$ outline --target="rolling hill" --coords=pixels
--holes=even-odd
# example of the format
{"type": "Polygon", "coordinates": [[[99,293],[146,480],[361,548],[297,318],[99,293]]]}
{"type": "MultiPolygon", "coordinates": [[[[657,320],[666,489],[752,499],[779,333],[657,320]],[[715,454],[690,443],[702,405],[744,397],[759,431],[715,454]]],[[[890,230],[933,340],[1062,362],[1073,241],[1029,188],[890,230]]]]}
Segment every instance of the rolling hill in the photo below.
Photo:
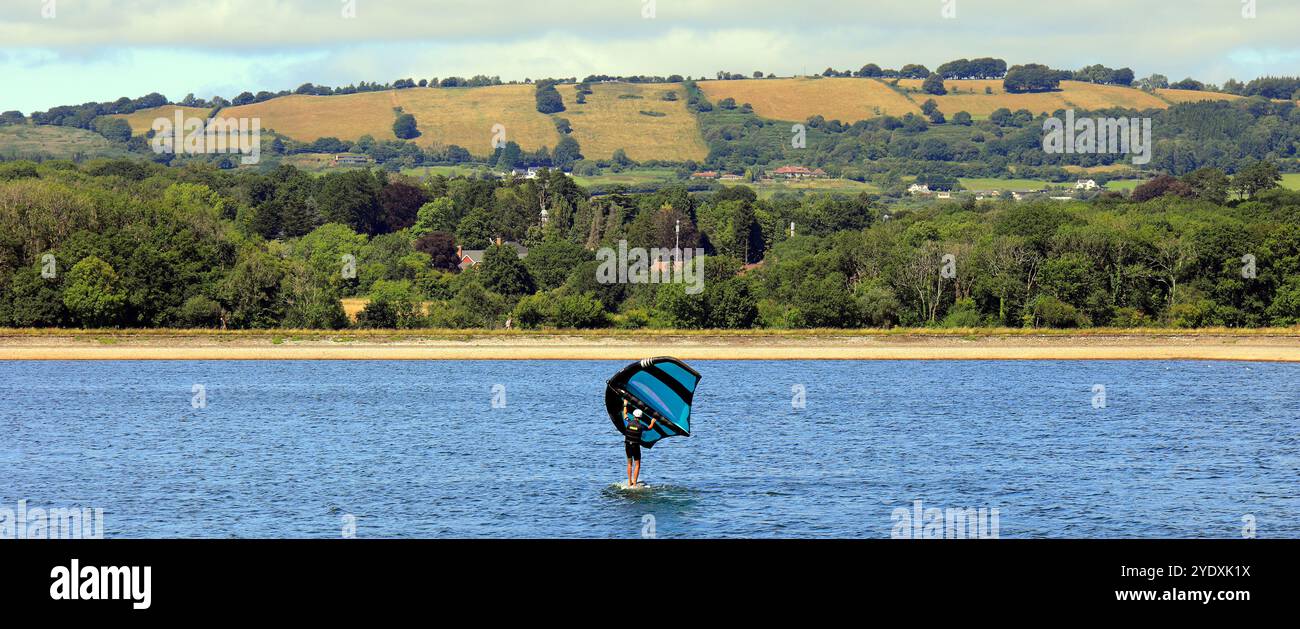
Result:
{"type": "Polygon", "coordinates": [[[684,92],[680,84],[653,84],[601,83],[592,85],[593,93],[587,96],[584,105],[576,102],[576,85],[562,85],[557,87],[565,101],[566,111],[555,115],[568,119],[572,125],[574,138],[578,141],[586,158],[609,159],[618,148],[623,148],[631,159],[641,161],[655,159],[676,161],[701,160],[708,156],[708,148],[701,135],[693,114],[686,108],[684,92]],[[662,96],[673,91],[679,98],[674,101],[665,101],[662,96]]]}
{"type": "MultiPolygon", "coordinates": [[[[398,110],[415,115],[421,135],[414,141],[425,148],[456,144],[480,156],[491,153],[494,125],[504,125],[507,138],[529,151],[555,146],[560,138],[554,119],[567,118],[586,158],[607,159],[621,148],[634,160],[703,160],[709,153],[696,118],[688,109],[682,84],[622,83],[594,83],[585,103],[577,103],[577,85],[557,85],[567,110],[551,116],[537,112],[533,85],[519,84],[471,88],[415,88],[330,96],[293,95],[221,110],[222,117],[260,117],[262,127],[306,143],[327,136],[353,141],[367,135],[379,140],[395,140],[392,128],[398,110]],[[676,92],[677,100],[663,100],[667,92],[676,92]]],[[[1202,100],[1228,100],[1240,97],[1220,93],[1165,89],[1151,93],[1132,88],[1064,80],[1059,91],[1027,94],[1006,93],[1000,80],[947,80],[948,95],[934,96],[921,92],[921,80],[899,80],[896,85],[876,78],[797,78],[700,81],[698,86],[712,102],[731,97],[739,104],[750,103],[758,116],[780,121],[802,121],[815,115],[848,123],[885,115],[920,114],[920,105],[932,97],[948,117],[962,110],[981,120],[999,108],[1047,113],[1060,109],[1167,108],[1174,104],[1202,100]]],[[[136,134],[146,133],[155,117],[172,116],[178,107],[188,115],[207,116],[208,110],[170,105],[119,116],[129,123],[136,134]]],[[[0,142],[0,151],[12,146],[12,142],[0,142]]]]}
{"type": "Polygon", "coordinates": [[[0,159],[30,159],[39,158],[74,159],[115,158],[129,155],[122,145],[111,142],[99,134],[91,131],[70,127],[23,124],[0,126],[0,159]]]}
{"type": "Polygon", "coordinates": [[[536,110],[532,85],[502,85],[477,88],[416,88],[333,96],[311,96],[295,95],[223,110],[221,115],[262,118],[262,126],[299,140],[311,141],[327,135],[350,141],[367,134],[378,140],[396,140],[392,127],[398,108],[415,116],[421,135],[414,141],[423,147],[457,145],[483,156],[493,150],[493,127],[499,123],[505,127],[507,140],[515,141],[526,150],[535,150],[543,146],[554,147],[559,138],[552,121],[536,110]]]}
{"type": "Polygon", "coordinates": [[[116,115],[111,117],[124,119],[130,126],[134,135],[143,135],[151,130],[153,122],[158,118],[166,118],[174,121],[176,111],[180,110],[186,118],[195,117],[205,119],[210,115],[211,109],[171,105],[165,106],[140,110],[133,113],[116,115]]]}
{"type": "Polygon", "coordinates": [[[827,120],[836,119],[848,122],[885,115],[901,116],[907,113],[920,113],[919,105],[881,81],[867,79],[833,78],[826,79],[794,78],[717,81],[705,81],[698,84],[712,102],[731,97],[739,104],[750,103],[759,116],[780,120],[802,121],[814,115],[823,115],[827,120]]]}

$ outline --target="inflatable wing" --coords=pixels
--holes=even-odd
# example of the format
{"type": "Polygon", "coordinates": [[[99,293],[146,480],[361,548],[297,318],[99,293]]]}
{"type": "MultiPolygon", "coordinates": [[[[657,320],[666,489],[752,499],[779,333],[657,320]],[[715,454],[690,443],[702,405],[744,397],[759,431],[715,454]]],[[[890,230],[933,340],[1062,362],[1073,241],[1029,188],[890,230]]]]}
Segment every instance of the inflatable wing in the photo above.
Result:
{"type": "MultiPolygon", "coordinates": [[[[655,357],[641,360],[622,369],[606,382],[605,399],[607,411],[617,430],[624,432],[622,408],[624,398],[629,401],[629,411],[639,408],[647,415],[657,420],[654,430],[643,430],[640,444],[650,448],[662,438],[690,435],[690,415],[693,396],[700,374],[680,360],[670,357],[655,357]]],[[[649,420],[643,417],[643,423],[648,424],[649,420]]]]}

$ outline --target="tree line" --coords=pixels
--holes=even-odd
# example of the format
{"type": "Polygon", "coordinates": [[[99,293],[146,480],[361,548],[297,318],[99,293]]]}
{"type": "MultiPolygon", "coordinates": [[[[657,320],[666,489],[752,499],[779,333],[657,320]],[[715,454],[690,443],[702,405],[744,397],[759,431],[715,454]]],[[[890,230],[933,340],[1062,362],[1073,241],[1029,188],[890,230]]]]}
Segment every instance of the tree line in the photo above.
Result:
{"type": "Polygon", "coordinates": [[[617,191],[597,197],[552,170],[531,181],[434,177],[421,181],[373,170],[313,177],[285,165],[268,172],[228,172],[200,163],[172,169],[136,160],[8,163],[0,167],[0,326],[301,328],[384,327],[552,327],[780,328],[889,326],[1170,327],[1295,325],[1300,322],[1300,193],[1278,190],[1263,169],[1248,199],[1217,194],[1221,173],[1196,173],[1126,198],[1112,194],[1089,202],[951,202],[916,207],[886,206],[870,195],[778,195],[763,200],[744,185],[694,194],[679,185],[640,195],[617,191]],[[693,295],[681,284],[600,283],[596,250],[624,241],[633,247],[700,247],[706,251],[704,291],[693,295]],[[370,298],[355,322],[343,314],[342,297],[370,298]],[[461,270],[459,250],[485,249],[480,264],[461,270]],[[520,255],[507,240],[529,247],[520,255]]]}
{"type": "MultiPolygon", "coordinates": [[[[924,115],[882,116],[849,124],[815,115],[805,120],[807,147],[791,146],[789,123],[762,119],[742,107],[731,109],[715,108],[697,87],[687,83],[688,106],[697,113],[702,134],[711,151],[701,166],[740,174],[772,163],[791,162],[824,168],[828,173],[894,186],[902,176],[931,173],[960,177],[1009,177],[1030,174],[1061,182],[1068,176],[1065,166],[1093,167],[1128,162],[1132,156],[1115,153],[1048,154],[1042,147],[1044,114],[1002,108],[991,113],[986,120],[975,120],[966,112],[942,112],[932,101],[924,104],[924,115]]],[[[1292,171],[1300,169],[1300,111],[1294,102],[1269,100],[1257,97],[1238,101],[1209,101],[1177,104],[1162,110],[1076,110],[1077,118],[1097,116],[1152,119],[1154,147],[1150,169],[1181,175],[1209,166],[1231,173],[1262,159],[1292,171]]]]}

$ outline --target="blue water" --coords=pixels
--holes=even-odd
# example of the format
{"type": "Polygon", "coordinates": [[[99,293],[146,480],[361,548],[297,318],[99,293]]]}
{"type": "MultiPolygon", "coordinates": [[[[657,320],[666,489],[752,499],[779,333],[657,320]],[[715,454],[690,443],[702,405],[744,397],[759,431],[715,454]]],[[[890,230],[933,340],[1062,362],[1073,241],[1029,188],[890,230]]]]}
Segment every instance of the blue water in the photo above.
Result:
{"type": "Polygon", "coordinates": [[[642,479],[650,488],[625,492],[622,440],[603,413],[603,383],[623,362],[0,362],[0,507],[102,507],[106,537],[339,537],[351,522],[357,537],[640,537],[651,520],[657,537],[890,537],[895,508],[997,508],[1001,537],[1242,537],[1243,516],[1254,516],[1258,537],[1300,537],[1300,365],[1196,362],[693,362],[702,375],[689,438],[671,438],[645,453],[642,479]],[[192,408],[195,383],[206,387],[207,408],[192,408]],[[1095,384],[1106,385],[1106,406],[1093,408],[1095,384]],[[792,408],[794,385],[806,389],[806,407],[792,408]],[[493,408],[494,385],[504,385],[505,408],[493,408]]]}

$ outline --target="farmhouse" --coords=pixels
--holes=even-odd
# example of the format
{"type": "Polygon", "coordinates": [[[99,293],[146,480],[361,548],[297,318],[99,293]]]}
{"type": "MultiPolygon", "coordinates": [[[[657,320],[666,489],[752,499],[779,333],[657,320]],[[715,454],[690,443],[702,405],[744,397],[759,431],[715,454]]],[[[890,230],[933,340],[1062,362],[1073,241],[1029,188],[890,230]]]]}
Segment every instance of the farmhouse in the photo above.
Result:
{"type": "Polygon", "coordinates": [[[1099,187],[1096,181],[1092,179],[1079,179],[1075,186],[1075,190],[1084,190],[1088,191],[1095,190],[1099,187]]]}
{"type": "Polygon", "coordinates": [[[333,159],[332,166],[365,166],[371,164],[371,159],[368,155],[352,154],[336,154],[333,159]]]}
{"type": "Polygon", "coordinates": [[[826,178],[828,176],[826,172],[820,168],[811,170],[802,166],[785,166],[775,169],[772,173],[774,177],[792,179],[826,178]]]}
{"type": "MultiPolygon", "coordinates": [[[[477,249],[467,250],[459,246],[457,248],[457,255],[460,260],[459,268],[463,270],[477,265],[482,262],[486,250],[477,249]]],[[[528,248],[518,243],[511,241],[502,242],[499,237],[495,244],[499,246],[502,245],[509,247],[515,250],[517,256],[522,259],[526,257],[528,253],[528,248]]]]}
{"type": "Polygon", "coordinates": [[[1037,190],[1015,190],[1011,191],[1013,199],[1017,201],[1022,201],[1026,199],[1044,194],[1047,190],[1039,189],[1037,190]]]}
{"type": "Polygon", "coordinates": [[[908,189],[908,193],[912,195],[928,195],[932,193],[927,184],[911,184],[908,189]]]}

